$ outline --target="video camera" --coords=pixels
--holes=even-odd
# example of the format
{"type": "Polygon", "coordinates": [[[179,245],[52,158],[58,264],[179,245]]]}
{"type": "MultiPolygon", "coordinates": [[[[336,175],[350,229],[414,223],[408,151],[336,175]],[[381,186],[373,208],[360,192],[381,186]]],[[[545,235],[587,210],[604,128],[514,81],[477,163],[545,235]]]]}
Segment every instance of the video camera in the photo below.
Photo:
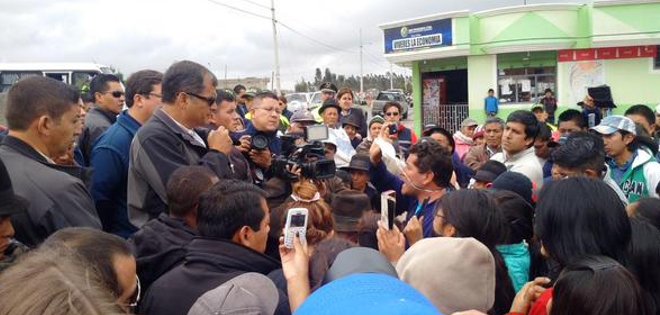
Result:
{"type": "Polygon", "coordinates": [[[334,177],[336,170],[336,166],[334,161],[325,158],[325,149],[321,140],[326,140],[329,136],[329,132],[327,126],[323,125],[307,126],[302,137],[306,143],[302,145],[297,145],[296,142],[301,139],[300,135],[286,135],[281,137],[282,141],[282,155],[278,156],[273,162],[273,169],[276,176],[289,181],[294,181],[298,179],[297,175],[290,172],[287,168],[291,169],[297,165],[301,170],[301,176],[308,179],[326,179],[334,177]]]}

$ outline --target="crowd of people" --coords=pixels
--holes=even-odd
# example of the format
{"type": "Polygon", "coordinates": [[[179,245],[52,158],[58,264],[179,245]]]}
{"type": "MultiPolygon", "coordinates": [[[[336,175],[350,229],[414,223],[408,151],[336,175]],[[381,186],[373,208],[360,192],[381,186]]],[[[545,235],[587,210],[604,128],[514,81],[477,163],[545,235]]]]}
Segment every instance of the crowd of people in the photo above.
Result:
{"type": "Polygon", "coordinates": [[[588,95],[582,112],[574,109],[559,110],[550,90],[539,106],[512,112],[502,120],[493,90],[485,101],[486,121],[466,118],[454,132],[434,124],[424,126],[421,137],[401,122],[402,106],[388,101],[381,114],[372,117],[353,105],[354,92],[325,81],[319,88],[323,100],[320,108],[288,111],[286,97],[267,91],[254,93],[239,85],[230,91],[217,88],[217,79],[206,67],[191,61],[178,61],[163,73],[142,69],[123,82],[111,73],[94,76],[87,94],[49,77],[28,77],[14,84],[7,94],[6,129],[0,136],[0,314],[407,314],[625,314],[660,314],[660,169],[658,147],[660,136],[660,107],[633,106],[623,115],[603,115],[588,95]],[[284,243],[288,211],[301,208],[307,209],[305,232],[292,235],[293,247],[284,243]],[[589,125],[594,112],[599,112],[598,123],[589,125]],[[394,194],[395,203],[382,197],[394,194]]]}

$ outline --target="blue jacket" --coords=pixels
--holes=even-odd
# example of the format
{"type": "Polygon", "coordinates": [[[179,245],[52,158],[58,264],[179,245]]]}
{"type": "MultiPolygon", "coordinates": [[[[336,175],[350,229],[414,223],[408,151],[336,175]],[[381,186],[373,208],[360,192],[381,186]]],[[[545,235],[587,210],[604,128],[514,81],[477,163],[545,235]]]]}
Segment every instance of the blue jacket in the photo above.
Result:
{"type": "Polygon", "coordinates": [[[128,220],[127,207],[127,179],[129,164],[129,153],[132,140],[141,124],[124,111],[118,117],[116,122],[100,136],[94,145],[91,158],[91,164],[94,168],[91,193],[105,231],[127,238],[137,230],[128,220]]]}
{"type": "MultiPolygon", "coordinates": [[[[370,170],[370,174],[371,182],[379,192],[383,192],[388,190],[392,190],[396,191],[396,215],[400,215],[404,212],[408,211],[408,218],[412,217],[414,214],[419,202],[416,198],[410,196],[406,196],[401,193],[401,189],[403,185],[403,181],[389,172],[386,168],[384,163],[380,163],[377,165],[371,165],[370,170]]],[[[423,234],[424,238],[436,236],[433,229],[434,214],[436,205],[440,200],[434,202],[430,202],[422,211],[424,217],[423,228],[423,234]]]]}
{"type": "Polygon", "coordinates": [[[471,179],[474,174],[473,170],[465,165],[461,160],[458,154],[454,151],[452,158],[452,164],[457,177],[457,181],[460,187],[465,188],[467,187],[471,179]]]}
{"type": "Polygon", "coordinates": [[[257,130],[254,126],[251,121],[247,120],[246,123],[246,129],[243,131],[230,134],[232,139],[235,142],[239,140],[241,136],[248,135],[253,136],[257,134],[261,134],[265,136],[269,139],[269,149],[272,154],[279,155],[281,154],[281,139],[278,137],[276,132],[270,133],[264,133],[257,130]]]}
{"type": "Polygon", "coordinates": [[[484,99],[484,102],[485,110],[487,114],[492,113],[497,114],[498,112],[498,106],[499,102],[497,98],[493,96],[489,96],[484,99]]]}
{"type": "Polygon", "coordinates": [[[499,251],[503,258],[507,267],[509,276],[511,279],[516,293],[521,290],[524,285],[531,279],[529,279],[531,260],[528,246],[524,241],[518,244],[500,245],[496,246],[497,250],[499,251]]]}

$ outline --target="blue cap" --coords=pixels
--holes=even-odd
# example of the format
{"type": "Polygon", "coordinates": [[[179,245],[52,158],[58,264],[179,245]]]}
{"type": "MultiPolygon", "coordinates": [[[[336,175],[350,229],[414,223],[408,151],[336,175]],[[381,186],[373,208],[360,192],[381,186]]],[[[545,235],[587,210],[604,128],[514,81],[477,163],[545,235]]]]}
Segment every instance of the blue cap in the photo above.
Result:
{"type": "Polygon", "coordinates": [[[599,125],[591,128],[591,129],[603,135],[609,135],[614,133],[620,130],[626,131],[636,136],[636,127],[634,122],[629,118],[624,116],[618,115],[612,115],[602,119],[599,125]]]}
{"type": "Polygon", "coordinates": [[[323,286],[311,295],[300,308],[296,311],[295,315],[316,314],[377,314],[381,315],[408,314],[424,315],[429,314],[437,315],[441,314],[427,298],[407,284],[391,276],[379,274],[357,274],[328,283],[323,286]]]}

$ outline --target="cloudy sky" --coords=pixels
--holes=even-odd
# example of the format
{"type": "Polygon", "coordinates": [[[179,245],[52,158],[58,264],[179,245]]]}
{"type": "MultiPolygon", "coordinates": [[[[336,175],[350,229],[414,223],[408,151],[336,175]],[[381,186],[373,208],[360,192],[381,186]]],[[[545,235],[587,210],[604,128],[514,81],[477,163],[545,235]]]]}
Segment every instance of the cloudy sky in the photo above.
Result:
{"type": "MultiPolygon", "coordinates": [[[[270,0],[116,0],[112,1],[90,0],[0,0],[0,62],[57,61],[61,62],[90,61],[113,66],[126,74],[147,68],[163,71],[175,60],[189,59],[206,65],[223,79],[226,65],[228,78],[252,76],[271,77],[274,62],[272,25],[269,19],[263,18],[270,16],[270,0]],[[237,11],[224,5],[239,8],[252,14],[237,11]]],[[[458,1],[428,0],[379,1],[375,0],[275,0],[276,16],[282,24],[278,25],[280,52],[282,88],[293,88],[293,83],[303,77],[311,81],[315,68],[329,67],[334,73],[359,74],[359,33],[362,28],[364,47],[364,73],[385,73],[390,67],[382,55],[383,47],[382,31],[376,26],[383,23],[443,12],[467,9],[474,11],[521,4],[525,0],[462,0],[458,1]]],[[[548,2],[584,2],[589,0],[527,0],[528,4],[548,2]]],[[[396,73],[411,73],[408,69],[393,66],[396,73]]]]}

